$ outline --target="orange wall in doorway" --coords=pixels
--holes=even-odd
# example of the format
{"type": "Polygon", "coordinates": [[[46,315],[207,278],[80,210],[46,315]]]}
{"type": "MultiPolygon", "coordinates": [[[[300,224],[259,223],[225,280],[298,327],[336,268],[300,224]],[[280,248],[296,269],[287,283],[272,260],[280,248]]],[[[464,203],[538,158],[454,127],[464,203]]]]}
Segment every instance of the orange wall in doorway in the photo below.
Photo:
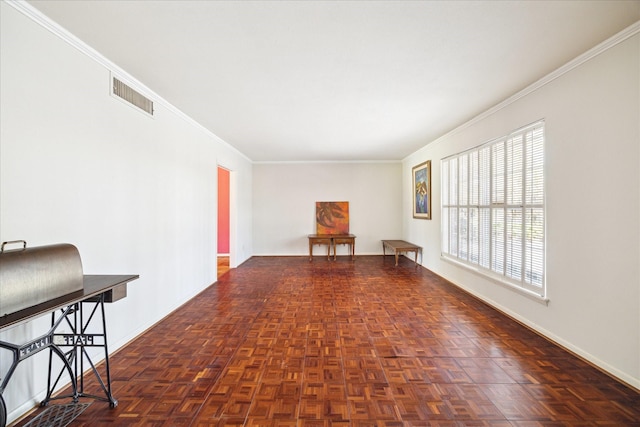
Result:
{"type": "Polygon", "coordinates": [[[218,223],[217,228],[218,232],[217,247],[218,254],[229,254],[229,226],[230,182],[230,172],[227,170],[222,168],[218,168],[218,223]]]}

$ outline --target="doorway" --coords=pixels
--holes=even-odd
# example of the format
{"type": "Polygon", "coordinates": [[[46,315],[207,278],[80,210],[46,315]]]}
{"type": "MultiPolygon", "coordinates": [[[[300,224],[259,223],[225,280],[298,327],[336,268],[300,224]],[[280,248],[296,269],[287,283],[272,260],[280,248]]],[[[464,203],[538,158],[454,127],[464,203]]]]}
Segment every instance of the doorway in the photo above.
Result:
{"type": "Polygon", "coordinates": [[[222,167],[218,166],[218,195],[217,230],[217,277],[220,277],[230,269],[230,171],[222,167]]]}

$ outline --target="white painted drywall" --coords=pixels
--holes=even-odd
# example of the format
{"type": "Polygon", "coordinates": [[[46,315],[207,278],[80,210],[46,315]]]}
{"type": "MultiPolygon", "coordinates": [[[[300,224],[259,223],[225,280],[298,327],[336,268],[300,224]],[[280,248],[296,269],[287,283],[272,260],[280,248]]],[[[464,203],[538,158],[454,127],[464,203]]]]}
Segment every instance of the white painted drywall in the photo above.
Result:
{"type": "MultiPolygon", "coordinates": [[[[115,350],[162,318],[216,280],[216,219],[217,165],[221,164],[233,171],[237,220],[235,236],[236,260],[241,263],[252,254],[251,217],[251,163],[223,142],[193,123],[158,104],[152,119],[110,95],[110,71],[5,3],[1,1],[0,121],[0,241],[25,239],[30,247],[67,241],[79,247],[85,274],[139,274],[140,278],[129,285],[127,298],[107,307],[110,350],[115,350]]],[[[44,395],[46,384],[46,351],[21,364],[4,394],[11,420],[33,407],[44,395]]],[[[47,331],[50,317],[45,317],[5,330],[0,335],[0,340],[21,344],[47,331]]],[[[0,350],[0,377],[12,362],[10,353],[0,350]]]]}
{"type": "Polygon", "coordinates": [[[488,301],[634,386],[640,387],[640,273],[639,269],[640,199],[640,36],[636,35],[609,49],[502,109],[429,145],[405,159],[403,170],[403,237],[425,247],[425,266],[488,301]],[[440,213],[436,211],[432,221],[413,220],[409,214],[411,167],[430,158],[433,165],[434,206],[440,206],[440,159],[488,141],[539,119],[546,120],[546,225],[548,306],[543,305],[440,258],[440,213]]]}
{"type": "MultiPolygon", "coordinates": [[[[349,201],[350,232],[356,236],[356,255],[382,253],[381,239],[395,239],[401,236],[402,197],[401,192],[402,163],[398,162],[392,163],[274,163],[254,164],[253,175],[253,198],[254,255],[308,255],[308,242],[307,235],[315,233],[315,201],[349,201]]],[[[337,255],[345,255],[349,252],[347,246],[338,246],[337,255]]],[[[314,254],[318,255],[323,253],[325,247],[315,246],[314,254]]]]}

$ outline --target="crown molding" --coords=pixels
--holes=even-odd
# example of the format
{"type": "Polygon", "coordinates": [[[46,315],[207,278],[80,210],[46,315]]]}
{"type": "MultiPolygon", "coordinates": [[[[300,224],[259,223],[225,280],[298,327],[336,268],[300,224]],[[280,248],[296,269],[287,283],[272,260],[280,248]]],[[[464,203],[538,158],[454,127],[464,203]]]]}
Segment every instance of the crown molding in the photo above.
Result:
{"type": "Polygon", "coordinates": [[[142,94],[149,97],[160,98],[156,93],[134,78],[125,71],[61,26],[31,5],[25,0],[3,0],[8,4],[65,42],[78,50],[82,53],[109,70],[116,75],[123,78],[123,82],[135,89],[142,94]]]}
{"type": "Polygon", "coordinates": [[[594,58],[599,55],[640,32],[640,21],[637,22],[618,33],[579,56],[554,71],[543,77],[526,88],[518,92],[481,115],[483,118],[499,110],[525,96],[537,90],[594,58]]]}
{"type": "Polygon", "coordinates": [[[120,67],[108,59],[74,35],[38,10],[24,0],[2,0],[6,3],[65,42],[104,67],[120,80],[182,119],[188,123],[198,128],[206,134],[215,139],[248,161],[253,162],[246,155],[219,137],[173,105],[120,67]]]}
{"type": "MultiPolygon", "coordinates": [[[[177,108],[122,69],[68,31],[43,14],[24,0],[2,0],[64,41],[109,70],[124,82],[144,95],[153,99],[165,108],[218,140],[251,163],[255,163],[243,153],[223,140],[177,108]]],[[[546,85],[620,43],[640,33],[640,21],[638,21],[564,65],[496,105],[450,131],[426,145],[438,143],[449,136],[469,127],[546,85]]],[[[401,160],[401,162],[410,157],[413,153],[401,160]]]]}
{"type": "Polygon", "coordinates": [[[255,161],[252,163],[259,165],[271,164],[276,165],[318,164],[386,164],[401,164],[403,160],[284,160],[280,161],[255,161]]]}
{"type": "MultiPolygon", "coordinates": [[[[442,142],[448,137],[457,133],[477,123],[512,104],[522,98],[534,92],[606,51],[632,37],[640,33],[640,21],[638,21],[562,66],[555,70],[518,92],[493,107],[492,107],[427,144],[424,147],[442,142]]],[[[408,160],[415,152],[403,159],[403,161],[408,160]]]]}

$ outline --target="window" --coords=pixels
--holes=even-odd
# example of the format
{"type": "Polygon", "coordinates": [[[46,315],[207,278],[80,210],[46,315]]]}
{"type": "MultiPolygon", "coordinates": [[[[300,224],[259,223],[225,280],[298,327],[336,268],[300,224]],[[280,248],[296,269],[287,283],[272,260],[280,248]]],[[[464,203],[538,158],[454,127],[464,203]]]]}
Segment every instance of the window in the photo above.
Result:
{"type": "Polygon", "coordinates": [[[444,257],[466,264],[482,273],[544,297],[545,293],[544,148],[544,122],[541,121],[470,150],[443,159],[441,164],[442,200],[442,253],[444,257]]]}

